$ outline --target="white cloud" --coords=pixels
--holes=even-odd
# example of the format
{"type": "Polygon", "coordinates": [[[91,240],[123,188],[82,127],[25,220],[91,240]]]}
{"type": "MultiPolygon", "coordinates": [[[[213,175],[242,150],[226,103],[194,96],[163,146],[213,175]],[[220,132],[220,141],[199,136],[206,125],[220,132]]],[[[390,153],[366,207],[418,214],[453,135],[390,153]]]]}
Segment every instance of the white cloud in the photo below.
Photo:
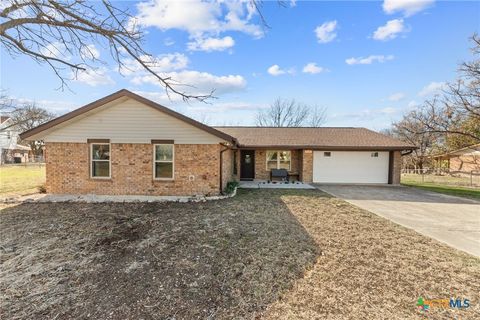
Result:
{"type": "Polygon", "coordinates": [[[398,35],[398,34],[406,32],[406,28],[405,28],[403,19],[395,19],[387,22],[385,26],[381,26],[373,33],[373,37],[376,41],[377,40],[385,41],[395,39],[398,35]]]}
{"type": "Polygon", "coordinates": [[[192,105],[187,108],[189,111],[202,112],[213,112],[211,113],[218,112],[239,111],[252,110],[256,110],[267,107],[267,105],[261,105],[253,104],[246,102],[224,102],[222,103],[214,103],[210,105],[203,104],[196,106],[192,106],[192,105]]]}
{"type": "Polygon", "coordinates": [[[384,12],[388,14],[392,14],[398,12],[402,12],[406,16],[410,16],[415,14],[427,8],[433,4],[436,0],[384,0],[383,4],[383,8],[384,12]]]}
{"type": "MultiPolygon", "coordinates": [[[[162,76],[172,78],[178,83],[177,87],[190,94],[207,94],[214,90],[216,95],[243,90],[246,86],[246,81],[241,75],[235,75],[217,76],[209,73],[190,70],[183,70],[183,71],[163,73],[162,76]]],[[[163,87],[155,76],[148,74],[144,74],[142,75],[135,75],[131,80],[132,83],[136,85],[147,84],[151,84],[163,87]]]]}
{"type": "Polygon", "coordinates": [[[166,38],[164,41],[164,45],[167,46],[171,46],[175,44],[175,41],[171,38],[166,38]]]}
{"type": "Polygon", "coordinates": [[[317,66],[316,63],[312,63],[314,62],[310,63],[309,63],[304,66],[302,71],[305,73],[316,74],[327,71],[322,67],[317,66]]]}
{"type": "Polygon", "coordinates": [[[286,73],[286,71],[282,70],[277,64],[273,65],[267,69],[267,72],[272,75],[275,76],[281,75],[286,73]]]}
{"type": "Polygon", "coordinates": [[[432,95],[437,93],[443,89],[444,87],[445,89],[446,83],[444,82],[431,82],[431,83],[424,87],[418,94],[420,96],[424,97],[432,95]]]}
{"type": "MultiPolygon", "coordinates": [[[[172,53],[156,56],[158,57],[143,57],[149,64],[153,71],[154,71],[164,78],[170,78],[173,86],[180,91],[184,91],[188,94],[208,94],[214,89],[216,95],[224,93],[233,92],[243,90],[246,86],[246,81],[241,75],[231,75],[219,76],[204,72],[192,70],[186,70],[189,63],[188,57],[181,53],[172,53]]],[[[130,77],[130,82],[136,85],[149,84],[155,85],[164,88],[158,78],[144,70],[144,68],[134,60],[124,61],[126,67],[121,70],[123,74],[130,77]]],[[[167,99],[161,101],[171,101],[165,96],[167,99]]],[[[154,98],[160,99],[158,95],[154,98]]]]}
{"type": "Polygon", "coordinates": [[[81,57],[84,59],[90,60],[99,59],[100,55],[100,53],[96,46],[92,44],[86,46],[81,48],[80,53],[81,57]]]}
{"type": "Polygon", "coordinates": [[[319,26],[315,29],[316,36],[319,43],[326,43],[330,42],[335,39],[337,35],[335,31],[335,30],[337,26],[337,21],[335,20],[333,21],[328,21],[319,26]]]}
{"type": "Polygon", "coordinates": [[[162,30],[174,29],[178,29],[186,31],[192,36],[197,37],[205,34],[216,35],[222,32],[231,31],[240,31],[258,38],[263,36],[263,31],[260,25],[251,23],[251,19],[256,15],[256,10],[250,1],[235,2],[229,1],[216,1],[210,2],[198,0],[188,1],[151,0],[138,3],[137,6],[138,13],[134,20],[139,26],[146,27],[156,27],[162,30]]]}
{"type": "Polygon", "coordinates": [[[339,113],[331,115],[330,118],[335,119],[370,119],[379,118],[387,116],[390,116],[399,112],[400,110],[396,108],[390,107],[384,107],[386,108],[376,109],[367,109],[361,110],[357,112],[345,113],[339,113]]]}
{"type": "Polygon", "coordinates": [[[69,101],[55,100],[37,99],[21,98],[9,97],[9,100],[12,100],[16,104],[22,105],[23,104],[34,104],[39,107],[47,109],[47,110],[56,114],[62,114],[72,110],[78,106],[74,103],[69,101]]]}
{"type": "Polygon", "coordinates": [[[63,43],[59,42],[54,42],[47,45],[47,46],[40,49],[40,53],[45,56],[55,58],[59,58],[63,59],[67,61],[71,60],[71,56],[66,47],[63,43]]]}
{"type": "Polygon", "coordinates": [[[235,42],[233,38],[229,36],[226,36],[222,38],[197,38],[193,41],[187,44],[188,50],[195,51],[204,51],[208,52],[215,51],[223,51],[230,48],[234,46],[235,42]]]}
{"type": "Polygon", "coordinates": [[[273,65],[267,69],[267,71],[270,75],[275,76],[277,76],[285,74],[294,74],[295,72],[295,68],[291,68],[287,70],[283,69],[281,69],[279,65],[275,64],[273,65]]]}
{"type": "MultiPolygon", "coordinates": [[[[172,53],[160,55],[156,57],[148,56],[142,56],[139,58],[143,59],[152,70],[158,73],[164,72],[168,72],[185,69],[189,65],[189,60],[187,56],[181,53],[172,53]]],[[[121,70],[121,73],[125,75],[130,75],[144,70],[143,66],[140,65],[136,60],[132,59],[127,59],[123,61],[124,65],[121,70]]]]}
{"type": "Polygon", "coordinates": [[[83,83],[91,86],[108,85],[115,84],[114,80],[107,74],[108,70],[103,67],[93,70],[79,71],[75,74],[74,79],[75,81],[83,83]]]}
{"type": "Polygon", "coordinates": [[[393,55],[383,56],[385,55],[371,55],[367,57],[362,57],[354,58],[356,57],[348,58],[345,62],[349,65],[353,65],[362,64],[364,65],[371,64],[374,62],[384,63],[384,62],[395,59],[393,55]]]}
{"type": "Polygon", "coordinates": [[[395,101],[393,102],[399,101],[405,98],[405,94],[401,92],[397,92],[399,93],[395,93],[389,96],[388,99],[390,101],[395,101]]]}
{"type": "Polygon", "coordinates": [[[419,106],[420,104],[417,102],[413,100],[411,101],[407,104],[407,108],[409,109],[413,109],[419,106]]]}

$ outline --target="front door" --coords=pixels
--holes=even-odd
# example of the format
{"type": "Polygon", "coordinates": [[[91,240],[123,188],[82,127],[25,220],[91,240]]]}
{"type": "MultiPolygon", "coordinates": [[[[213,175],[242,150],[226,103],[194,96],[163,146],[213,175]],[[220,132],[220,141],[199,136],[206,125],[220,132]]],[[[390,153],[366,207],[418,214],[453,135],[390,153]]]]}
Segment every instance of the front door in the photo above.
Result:
{"type": "Polygon", "coordinates": [[[254,170],[255,162],[255,154],[254,150],[241,150],[240,171],[240,179],[243,180],[253,180],[255,175],[255,168],[254,170]]]}

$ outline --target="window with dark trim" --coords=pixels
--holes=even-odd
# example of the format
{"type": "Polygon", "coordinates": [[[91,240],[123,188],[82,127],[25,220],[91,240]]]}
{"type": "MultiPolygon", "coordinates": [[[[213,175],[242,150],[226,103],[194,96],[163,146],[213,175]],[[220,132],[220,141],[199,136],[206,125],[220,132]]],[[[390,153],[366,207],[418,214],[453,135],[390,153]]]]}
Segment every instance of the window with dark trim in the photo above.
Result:
{"type": "Polygon", "coordinates": [[[110,143],[90,143],[91,171],[91,178],[110,178],[111,163],[110,162],[110,143]]]}
{"type": "Polygon", "coordinates": [[[161,180],[170,180],[174,179],[174,144],[154,144],[154,169],[153,167],[154,175],[154,179],[161,180]]]}
{"type": "Polygon", "coordinates": [[[379,156],[378,152],[372,152],[371,155],[371,157],[378,157],[379,156]]]}
{"type": "Polygon", "coordinates": [[[331,152],[324,152],[324,157],[331,157],[331,152]]]}

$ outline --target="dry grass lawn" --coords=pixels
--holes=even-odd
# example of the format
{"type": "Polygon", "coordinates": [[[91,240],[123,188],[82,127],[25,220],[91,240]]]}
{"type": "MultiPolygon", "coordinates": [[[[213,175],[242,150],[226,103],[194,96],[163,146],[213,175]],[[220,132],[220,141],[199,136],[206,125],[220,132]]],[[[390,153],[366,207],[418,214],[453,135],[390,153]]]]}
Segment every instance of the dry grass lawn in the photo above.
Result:
{"type": "Polygon", "coordinates": [[[465,310],[431,309],[426,319],[477,319],[480,312],[480,260],[409,230],[315,190],[241,190],[237,197],[222,201],[192,204],[170,203],[91,204],[79,203],[24,204],[4,208],[0,214],[0,292],[2,319],[198,319],[266,318],[272,319],[413,319],[425,316],[414,306],[418,297],[431,298],[462,297],[472,300],[472,307],[465,310]]]}
{"type": "Polygon", "coordinates": [[[27,165],[4,165],[0,166],[0,197],[33,193],[38,192],[38,187],[45,183],[45,165],[41,164],[31,164],[27,165]]]}

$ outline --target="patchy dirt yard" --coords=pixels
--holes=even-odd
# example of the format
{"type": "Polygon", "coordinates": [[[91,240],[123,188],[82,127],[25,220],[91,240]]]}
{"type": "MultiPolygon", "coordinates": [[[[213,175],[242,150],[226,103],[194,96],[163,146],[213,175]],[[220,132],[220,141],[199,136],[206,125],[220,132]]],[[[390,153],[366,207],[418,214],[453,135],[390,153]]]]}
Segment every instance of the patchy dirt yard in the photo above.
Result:
{"type": "Polygon", "coordinates": [[[4,208],[0,213],[0,311],[2,319],[68,319],[72,318],[109,319],[227,319],[235,318],[306,319],[322,318],[337,319],[406,319],[422,317],[415,304],[420,295],[426,299],[458,297],[470,299],[472,306],[466,310],[432,309],[426,314],[428,319],[477,319],[480,312],[480,260],[451,248],[315,190],[241,190],[236,198],[221,201],[202,203],[109,203],[97,204],[75,203],[25,204],[4,208]]]}

